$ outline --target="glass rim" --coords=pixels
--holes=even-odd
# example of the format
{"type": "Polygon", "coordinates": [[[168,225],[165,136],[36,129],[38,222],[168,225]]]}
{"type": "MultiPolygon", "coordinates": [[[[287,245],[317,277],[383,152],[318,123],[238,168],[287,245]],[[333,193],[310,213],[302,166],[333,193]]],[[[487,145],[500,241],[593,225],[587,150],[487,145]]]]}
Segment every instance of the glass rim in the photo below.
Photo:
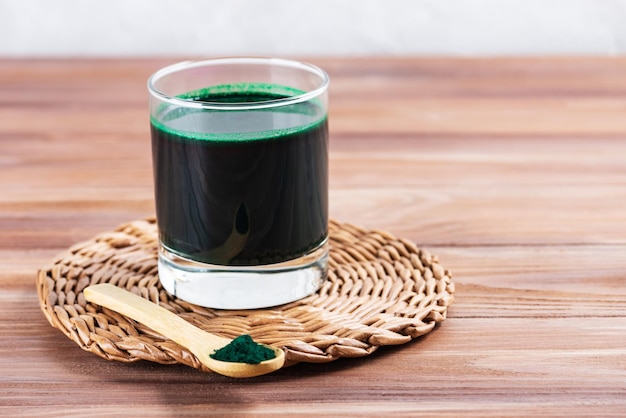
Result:
{"type": "Polygon", "coordinates": [[[211,110],[246,110],[263,109],[286,106],[311,100],[321,95],[327,90],[329,83],[329,76],[325,71],[315,65],[294,60],[276,58],[234,57],[232,58],[216,58],[193,61],[195,60],[184,61],[169,65],[158,70],[148,78],[147,86],[151,95],[160,100],[177,106],[211,110]],[[208,102],[201,102],[170,95],[156,88],[155,84],[164,77],[186,69],[229,64],[279,66],[296,69],[303,70],[316,75],[321,79],[318,86],[310,91],[284,98],[254,102],[230,103],[208,102]]]}

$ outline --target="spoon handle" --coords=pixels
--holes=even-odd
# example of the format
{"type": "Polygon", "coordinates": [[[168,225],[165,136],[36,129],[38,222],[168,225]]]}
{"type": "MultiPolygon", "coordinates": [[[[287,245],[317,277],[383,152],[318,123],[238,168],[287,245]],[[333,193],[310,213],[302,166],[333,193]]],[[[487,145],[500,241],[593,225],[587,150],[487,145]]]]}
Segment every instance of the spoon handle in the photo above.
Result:
{"type": "Polygon", "coordinates": [[[212,352],[228,344],[231,340],[214,335],[204,331],[191,324],[175,314],[137,295],[113,285],[105,283],[85,287],[83,294],[88,301],[108,308],[135,320],[149,327],[164,336],[187,348],[196,354],[197,350],[203,350],[207,352],[212,352]]]}

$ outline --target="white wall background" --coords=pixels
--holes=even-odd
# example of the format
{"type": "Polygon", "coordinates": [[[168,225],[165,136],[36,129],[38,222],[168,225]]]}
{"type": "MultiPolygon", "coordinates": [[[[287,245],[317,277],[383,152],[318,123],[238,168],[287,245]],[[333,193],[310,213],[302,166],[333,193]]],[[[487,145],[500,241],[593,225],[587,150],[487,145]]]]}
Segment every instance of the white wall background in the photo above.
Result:
{"type": "Polygon", "coordinates": [[[0,56],[124,56],[307,55],[454,55],[458,56],[576,54],[615,55],[626,53],[626,0],[5,0],[0,0],[0,56]]]}

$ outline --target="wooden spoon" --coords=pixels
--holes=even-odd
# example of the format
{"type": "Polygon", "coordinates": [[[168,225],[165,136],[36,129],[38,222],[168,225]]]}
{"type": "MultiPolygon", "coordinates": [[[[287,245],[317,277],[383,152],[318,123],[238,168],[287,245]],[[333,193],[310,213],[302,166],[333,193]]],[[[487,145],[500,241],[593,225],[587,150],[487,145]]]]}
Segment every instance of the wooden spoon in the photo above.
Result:
{"type": "Polygon", "coordinates": [[[283,366],[285,358],[283,350],[279,348],[270,347],[275,353],[276,357],[257,364],[252,364],[222,361],[211,358],[210,354],[230,343],[231,339],[220,337],[202,330],[191,324],[175,314],[143,298],[116,286],[105,283],[90,286],[84,289],[83,293],[87,301],[103,306],[126,316],[151,328],[162,335],[185,347],[195,355],[201,363],[213,371],[226,376],[238,378],[252,377],[270,373],[279,369],[283,366]]]}

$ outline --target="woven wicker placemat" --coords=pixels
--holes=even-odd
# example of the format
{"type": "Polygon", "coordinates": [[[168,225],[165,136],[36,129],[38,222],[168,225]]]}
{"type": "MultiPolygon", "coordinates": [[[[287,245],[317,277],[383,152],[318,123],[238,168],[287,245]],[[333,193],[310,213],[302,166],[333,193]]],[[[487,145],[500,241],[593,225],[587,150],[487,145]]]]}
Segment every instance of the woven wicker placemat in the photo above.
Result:
{"type": "Polygon", "coordinates": [[[75,245],[62,254],[48,267],[38,271],[36,283],[41,309],[52,326],[60,330],[80,347],[106,359],[127,362],[146,360],[164,364],[179,363],[207,371],[189,351],[148,328],[112,311],[86,302],[82,290],[88,285],[107,282],[127,289],[157,303],[203,329],[230,338],[246,333],[259,342],[284,348],[288,365],[299,362],[322,363],[345,357],[364,357],[382,346],[402,344],[427,333],[446,318],[447,309],[453,299],[454,288],[450,272],[442,267],[436,258],[406,239],[399,239],[383,231],[368,231],[346,223],[330,222],[330,254],[328,279],[317,293],[299,301],[267,309],[238,311],[216,310],[196,306],[171,296],[160,286],[157,270],[157,231],[153,218],[123,224],[113,231],[100,234],[90,240],[75,245]]]}

